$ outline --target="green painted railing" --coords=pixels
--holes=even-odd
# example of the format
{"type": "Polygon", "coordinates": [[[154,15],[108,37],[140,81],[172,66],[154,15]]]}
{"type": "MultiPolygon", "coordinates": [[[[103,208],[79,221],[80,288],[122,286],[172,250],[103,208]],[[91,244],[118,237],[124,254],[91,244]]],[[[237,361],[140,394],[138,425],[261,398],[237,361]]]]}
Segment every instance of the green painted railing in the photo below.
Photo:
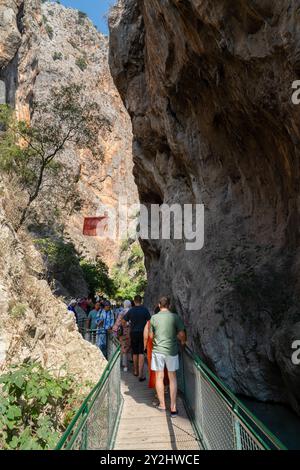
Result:
{"type": "MultiPolygon", "coordinates": [[[[199,441],[205,450],[285,450],[285,446],[269,431],[231,391],[205,364],[190,348],[186,347],[181,352],[180,370],[178,372],[178,386],[183,395],[186,408],[199,441]]],[[[122,409],[123,400],[121,395],[120,354],[120,345],[113,335],[108,335],[108,363],[99,382],[90,393],[76,414],[56,447],[57,450],[102,450],[113,449],[117,430],[122,409]]],[[[95,332],[89,331],[89,338],[91,342],[97,341],[95,332]]]]}
{"type": "Polygon", "coordinates": [[[231,391],[205,364],[188,346],[187,347],[181,351],[181,366],[178,376],[180,389],[183,394],[187,410],[195,431],[204,449],[211,450],[285,450],[286,448],[267,427],[256,418],[250,411],[231,391]]]}
{"type": "Polygon", "coordinates": [[[105,450],[114,448],[114,442],[122,407],[120,364],[120,345],[113,336],[108,336],[108,363],[98,383],[93,389],[83,403],[66,430],[56,447],[56,450],[105,450]]]}

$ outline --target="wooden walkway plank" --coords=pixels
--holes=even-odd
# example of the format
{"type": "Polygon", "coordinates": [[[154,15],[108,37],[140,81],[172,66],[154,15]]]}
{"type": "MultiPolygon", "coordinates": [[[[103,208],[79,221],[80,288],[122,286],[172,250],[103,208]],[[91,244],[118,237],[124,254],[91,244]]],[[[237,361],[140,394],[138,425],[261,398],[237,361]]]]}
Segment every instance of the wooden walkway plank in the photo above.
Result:
{"type": "Polygon", "coordinates": [[[200,447],[186,412],[181,397],[178,398],[178,406],[179,416],[172,420],[169,412],[163,413],[156,409],[153,403],[155,400],[154,390],[149,390],[147,381],[142,383],[130,372],[122,373],[122,393],[124,401],[123,409],[114,449],[117,450],[199,450],[200,447]]]}

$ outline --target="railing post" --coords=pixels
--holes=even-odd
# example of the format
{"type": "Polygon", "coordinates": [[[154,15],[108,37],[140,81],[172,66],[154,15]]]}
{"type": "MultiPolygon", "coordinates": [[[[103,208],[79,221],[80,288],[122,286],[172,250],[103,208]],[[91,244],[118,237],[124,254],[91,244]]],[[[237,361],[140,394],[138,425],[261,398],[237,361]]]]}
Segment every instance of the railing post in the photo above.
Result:
{"type": "MultiPolygon", "coordinates": [[[[82,437],[81,450],[88,450],[88,422],[86,421],[85,425],[84,425],[82,433],[82,437]]],[[[88,410],[87,407],[85,407],[83,413],[83,417],[88,414],[88,410]]]]}
{"type": "MultiPolygon", "coordinates": [[[[233,417],[234,421],[234,430],[235,434],[236,450],[242,450],[242,449],[241,430],[239,421],[235,414],[234,415],[233,417]]],[[[233,408],[234,413],[237,413],[238,411],[238,407],[235,405],[233,408]]]]}

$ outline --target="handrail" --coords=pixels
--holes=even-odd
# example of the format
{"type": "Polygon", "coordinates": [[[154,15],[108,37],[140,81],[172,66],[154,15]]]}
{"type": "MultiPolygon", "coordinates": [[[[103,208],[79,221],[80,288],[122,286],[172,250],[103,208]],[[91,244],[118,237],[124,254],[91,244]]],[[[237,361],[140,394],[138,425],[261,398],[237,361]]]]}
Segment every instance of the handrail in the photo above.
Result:
{"type": "Polygon", "coordinates": [[[253,428],[253,425],[265,435],[269,441],[273,444],[276,449],[281,450],[287,450],[286,446],[247,408],[225,384],[221,379],[214,374],[208,366],[204,363],[202,359],[191,350],[187,345],[184,350],[187,354],[194,362],[196,366],[206,378],[217,393],[227,404],[231,409],[234,414],[254,435],[266,449],[270,449],[268,446],[253,428]],[[244,414],[247,418],[251,420],[251,424],[243,415],[244,414]]]}
{"type": "Polygon", "coordinates": [[[78,423],[78,428],[76,429],[69,442],[68,447],[72,446],[77,437],[79,433],[82,429],[87,421],[89,412],[95,402],[95,401],[105,386],[110,374],[114,367],[116,362],[120,356],[120,345],[113,336],[111,337],[111,341],[115,342],[116,350],[113,355],[108,362],[101,376],[99,381],[90,392],[83,402],[62,436],[59,441],[54,450],[61,450],[64,445],[70,436],[73,429],[78,423]],[[79,423],[80,417],[82,419],[79,423]]]}
{"type": "MultiPolygon", "coordinates": [[[[246,432],[253,442],[257,443],[258,448],[269,450],[273,448],[280,450],[286,450],[286,448],[274,434],[243,404],[220,378],[214,373],[210,369],[197,354],[196,355],[187,345],[183,350],[183,354],[193,362],[194,366],[200,373],[203,381],[209,385],[214,393],[220,400],[221,411],[223,405],[231,415],[236,427],[240,428],[242,432],[246,432]]],[[[88,419],[91,412],[99,406],[96,401],[104,388],[104,393],[109,393],[105,388],[115,376],[116,366],[119,370],[119,365],[115,363],[120,359],[120,344],[114,336],[110,335],[109,340],[116,348],[105,368],[99,381],[90,392],[83,402],[56,446],[55,450],[68,449],[73,447],[80,433],[85,434],[89,424],[88,419]]],[[[194,415],[193,400],[189,403],[188,392],[184,397],[191,420],[197,434],[205,448],[211,448],[210,440],[207,441],[207,435],[202,433],[203,429],[201,423],[194,415]]],[[[119,414],[113,418],[113,427],[115,432],[119,417],[119,414]]],[[[182,370],[184,382],[187,377],[184,366],[182,370]]],[[[235,443],[239,441],[238,436],[240,431],[237,431],[235,443]]],[[[109,439],[109,445],[111,445],[111,436],[109,439]]],[[[186,392],[189,390],[184,387],[186,392]]],[[[120,410],[123,408],[119,405],[120,410]]],[[[100,403],[102,399],[100,395],[100,403]]]]}

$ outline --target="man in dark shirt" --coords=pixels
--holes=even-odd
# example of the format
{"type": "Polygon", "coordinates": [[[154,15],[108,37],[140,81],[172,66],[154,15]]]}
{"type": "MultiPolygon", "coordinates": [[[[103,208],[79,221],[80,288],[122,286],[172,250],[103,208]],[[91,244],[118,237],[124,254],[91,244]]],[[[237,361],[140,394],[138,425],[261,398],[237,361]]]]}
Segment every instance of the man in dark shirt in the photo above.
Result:
{"type": "Polygon", "coordinates": [[[142,382],[145,380],[144,371],[144,343],[143,334],[146,323],[150,320],[151,316],[147,308],[142,305],[142,300],[141,296],[137,295],[134,299],[135,306],[129,310],[122,320],[125,322],[130,322],[131,338],[131,346],[133,354],[134,375],[139,377],[139,381],[142,382]]]}

